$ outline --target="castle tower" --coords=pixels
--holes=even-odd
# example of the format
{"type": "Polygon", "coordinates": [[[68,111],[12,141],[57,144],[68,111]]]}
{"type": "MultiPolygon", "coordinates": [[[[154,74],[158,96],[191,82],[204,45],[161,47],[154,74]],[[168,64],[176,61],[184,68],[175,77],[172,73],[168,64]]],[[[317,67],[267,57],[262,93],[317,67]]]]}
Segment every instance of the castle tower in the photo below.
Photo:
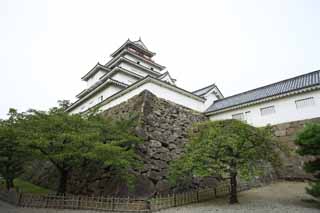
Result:
{"type": "MultiPolygon", "coordinates": [[[[189,92],[175,85],[175,79],[165,70],[165,66],[161,65],[154,61],[155,53],[149,50],[142,40],[132,41],[129,39],[110,55],[111,59],[107,63],[103,64],[98,63],[88,72],[81,79],[87,82],[87,87],[75,97],[79,98],[66,110],[71,113],[83,113],[96,106],[101,110],[105,110],[122,102],[127,100],[131,97],[140,93],[144,90],[148,90],[159,97],[172,101],[176,103],[198,111],[204,111],[206,106],[205,102],[213,101],[209,98],[205,97],[209,90],[216,86],[212,85],[209,89],[205,88],[205,93],[197,89],[196,93],[189,92]]],[[[217,99],[216,94],[213,99],[217,99]]]]}

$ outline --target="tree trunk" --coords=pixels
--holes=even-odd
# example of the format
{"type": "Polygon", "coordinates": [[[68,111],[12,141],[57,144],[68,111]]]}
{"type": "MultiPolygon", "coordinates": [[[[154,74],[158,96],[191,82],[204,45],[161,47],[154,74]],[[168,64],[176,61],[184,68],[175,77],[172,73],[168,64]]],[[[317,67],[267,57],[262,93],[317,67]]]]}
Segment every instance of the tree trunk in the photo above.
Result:
{"type": "Polygon", "coordinates": [[[230,194],[230,198],[229,203],[231,204],[240,203],[238,202],[237,191],[237,173],[236,164],[233,159],[230,166],[230,188],[231,186],[230,194]]]}
{"type": "Polygon", "coordinates": [[[6,178],[6,187],[8,191],[12,188],[14,187],[13,179],[11,178],[6,178]]]}
{"type": "Polygon", "coordinates": [[[59,186],[58,184],[57,194],[65,194],[67,185],[68,175],[69,172],[67,170],[64,170],[60,171],[59,186]]]}

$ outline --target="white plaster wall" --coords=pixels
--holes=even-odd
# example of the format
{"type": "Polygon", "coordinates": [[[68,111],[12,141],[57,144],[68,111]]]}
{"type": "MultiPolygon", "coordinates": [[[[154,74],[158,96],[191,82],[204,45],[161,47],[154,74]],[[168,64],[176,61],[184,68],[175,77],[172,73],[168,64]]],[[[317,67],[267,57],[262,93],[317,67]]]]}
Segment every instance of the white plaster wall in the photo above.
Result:
{"type": "Polygon", "coordinates": [[[261,126],[265,126],[269,124],[273,125],[281,123],[294,121],[314,118],[316,117],[320,117],[320,90],[316,91],[308,92],[301,94],[287,97],[280,99],[267,102],[247,107],[243,108],[220,113],[215,115],[211,115],[210,118],[212,120],[216,120],[231,119],[233,114],[235,114],[250,111],[250,115],[247,122],[252,125],[257,127],[261,126]],[[308,98],[310,97],[314,97],[315,105],[307,107],[300,109],[296,109],[295,101],[301,99],[308,98]],[[266,107],[274,105],[276,113],[268,115],[262,116],[261,117],[260,108],[266,107]]]}
{"type": "Polygon", "coordinates": [[[88,99],[80,104],[70,112],[72,114],[79,113],[84,111],[100,102],[100,97],[103,96],[103,100],[104,100],[123,89],[122,88],[111,84],[105,88],[88,99]]]}
{"type": "Polygon", "coordinates": [[[131,85],[131,84],[136,82],[138,79],[122,72],[118,72],[111,77],[111,78],[120,82],[122,82],[126,84],[131,85]]]}
{"type": "Polygon", "coordinates": [[[121,62],[118,66],[128,70],[132,72],[134,72],[144,77],[148,75],[152,75],[153,77],[153,75],[146,72],[134,66],[132,66],[132,65],[125,62],[121,62]]]}
{"type": "Polygon", "coordinates": [[[98,81],[100,77],[106,73],[106,72],[101,70],[97,72],[97,73],[87,80],[87,88],[88,88],[98,81]]]}
{"type": "Polygon", "coordinates": [[[127,54],[125,54],[124,57],[130,60],[135,62],[139,61],[141,63],[139,64],[149,69],[152,67],[154,70],[155,71],[161,72],[159,71],[161,70],[156,67],[148,63],[146,63],[140,59],[131,55],[127,54]]]}
{"type": "Polygon", "coordinates": [[[135,89],[112,101],[106,104],[99,109],[104,110],[105,110],[124,102],[136,95],[140,94],[142,91],[147,90],[149,91],[158,97],[184,106],[194,110],[199,111],[203,110],[203,103],[201,102],[171,90],[160,86],[151,82],[148,82],[135,89]]]}

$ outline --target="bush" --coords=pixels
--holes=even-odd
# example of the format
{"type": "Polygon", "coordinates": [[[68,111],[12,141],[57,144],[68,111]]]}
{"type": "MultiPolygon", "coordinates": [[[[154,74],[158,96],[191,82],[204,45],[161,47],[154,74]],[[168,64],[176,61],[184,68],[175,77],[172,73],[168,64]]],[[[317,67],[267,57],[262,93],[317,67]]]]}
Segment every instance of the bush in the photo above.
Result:
{"type": "Polygon", "coordinates": [[[306,172],[311,173],[313,174],[314,178],[314,180],[310,182],[310,186],[306,190],[309,194],[319,199],[320,195],[320,124],[318,123],[311,123],[306,125],[302,131],[298,134],[295,143],[299,146],[296,152],[302,156],[308,156],[313,157],[313,160],[306,162],[305,163],[304,168],[306,172]]]}

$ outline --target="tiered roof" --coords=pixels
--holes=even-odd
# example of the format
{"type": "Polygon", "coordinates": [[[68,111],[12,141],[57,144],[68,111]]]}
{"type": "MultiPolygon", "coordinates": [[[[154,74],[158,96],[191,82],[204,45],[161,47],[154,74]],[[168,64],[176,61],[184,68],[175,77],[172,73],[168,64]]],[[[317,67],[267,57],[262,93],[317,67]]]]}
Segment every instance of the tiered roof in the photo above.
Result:
{"type": "Polygon", "coordinates": [[[114,57],[125,48],[128,47],[130,47],[136,50],[140,51],[144,54],[151,58],[157,53],[152,52],[146,48],[145,44],[140,39],[137,41],[131,41],[129,38],[123,45],[110,55],[112,57],[114,57]]]}
{"type": "Polygon", "coordinates": [[[103,71],[104,73],[95,83],[88,88],[82,91],[76,96],[79,100],[74,103],[73,107],[79,103],[86,99],[101,89],[103,85],[110,84],[116,84],[124,88],[128,87],[128,85],[117,81],[112,78],[115,73],[122,72],[135,78],[138,80],[145,78],[139,74],[119,66],[118,65],[122,62],[126,62],[131,65],[139,69],[156,78],[162,77],[164,75],[159,72],[150,68],[144,66],[123,56],[126,54],[129,54],[134,57],[161,70],[165,69],[165,67],[161,65],[156,63],[151,59],[156,53],[151,52],[142,41],[140,37],[138,41],[132,41],[129,39],[119,48],[111,55],[112,59],[104,65],[100,64],[99,62],[87,73],[80,79],[87,81],[99,71],[103,71]]]}

